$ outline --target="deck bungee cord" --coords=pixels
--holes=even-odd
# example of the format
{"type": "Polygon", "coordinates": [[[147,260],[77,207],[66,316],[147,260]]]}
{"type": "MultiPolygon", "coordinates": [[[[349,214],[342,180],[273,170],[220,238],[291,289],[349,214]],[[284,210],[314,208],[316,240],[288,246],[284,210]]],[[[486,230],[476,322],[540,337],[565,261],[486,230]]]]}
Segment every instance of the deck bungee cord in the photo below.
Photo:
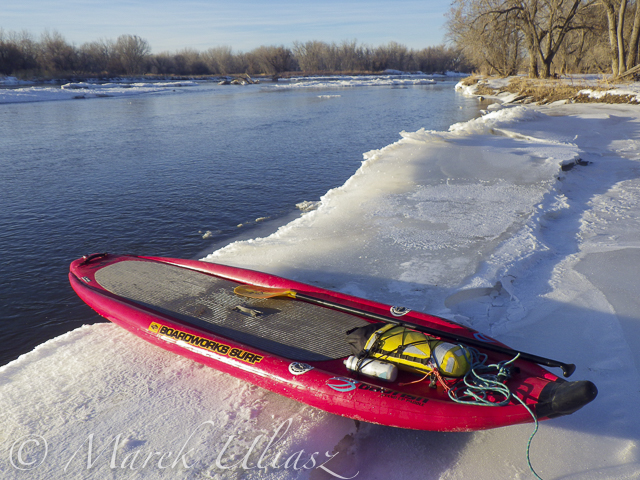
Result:
{"type": "Polygon", "coordinates": [[[488,356],[479,352],[473,348],[468,348],[472,355],[471,368],[467,374],[451,388],[446,391],[453,402],[475,405],[490,406],[503,406],[508,404],[511,398],[517,400],[530,414],[534,422],[534,428],[527,442],[526,453],[527,464],[532,474],[539,480],[543,480],[532,466],[530,452],[532,441],[539,428],[539,423],[535,414],[522,398],[512,394],[505,382],[511,375],[511,370],[509,366],[519,358],[519,354],[509,360],[487,365],[488,356]],[[504,396],[504,400],[497,402],[487,398],[489,394],[504,396]]]}
{"type": "MultiPolygon", "coordinates": [[[[506,384],[514,372],[512,365],[520,356],[519,352],[511,359],[487,365],[488,356],[474,348],[459,344],[455,345],[457,354],[464,356],[465,361],[456,366],[467,369],[463,375],[455,377],[449,376],[444,378],[448,368],[443,368],[442,362],[444,355],[437,355],[438,346],[447,345],[449,354],[452,345],[435,338],[426,336],[422,339],[409,341],[408,329],[395,327],[388,325],[376,330],[371,336],[357,357],[346,366],[354,371],[370,376],[365,369],[373,362],[397,364],[416,373],[426,373],[423,377],[417,380],[399,384],[407,385],[430,380],[429,386],[434,388],[439,384],[453,402],[461,404],[494,407],[506,406],[514,399],[521,404],[532,417],[534,424],[534,429],[528,440],[526,450],[526,458],[529,469],[536,479],[542,480],[531,464],[530,452],[532,441],[539,428],[539,423],[535,414],[522,398],[513,394],[506,384]],[[413,361],[407,362],[407,350],[426,354],[423,359],[413,356],[413,361]],[[398,345],[391,350],[384,350],[384,344],[395,339],[398,345]],[[415,362],[420,360],[421,366],[415,362]]],[[[378,375],[374,375],[384,380],[388,379],[378,375]]],[[[379,366],[377,372],[383,371],[379,366]]]]}
{"type": "MultiPolygon", "coordinates": [[[[561,369],[565,377],[570,377],[575,371],[576,365],[563,362],[516,350],[500,345],[488,343],[482,340],[458,335],[453,332],[405,321],[399,321],[386,315],[379,314],[309,295],[301,293],[290,288],[280,288],[264,287],[256,285],[247,284],[236,287],[233,291],[238,295],[258,299],[264,299],[283,296],[340,311],[379,322],[389,323],[399,326],[404,326],[428,335],[432,335],[455,342],[460,342],[470,346],[477,346],[487,350],[508,355],[520,354],[520,358],[538,364],[561,369]]],[[[396,312],[403,307],[390,307],[396,312]]],[[[409,312],[408,308],[404,310],[403,315],[409,312]]]]}

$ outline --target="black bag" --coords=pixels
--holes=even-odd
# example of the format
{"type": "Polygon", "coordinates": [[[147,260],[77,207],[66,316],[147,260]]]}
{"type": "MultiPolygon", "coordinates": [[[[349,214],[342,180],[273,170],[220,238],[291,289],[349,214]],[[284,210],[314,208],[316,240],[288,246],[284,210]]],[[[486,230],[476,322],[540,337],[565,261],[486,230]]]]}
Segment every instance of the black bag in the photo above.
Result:
{"type": "Polygon", "coordinates": [[[386,324],[382,323],[374,323],[361,327],[357,327],[346,332],[347,338],[346,336],[347,342],[350,346],[352,355],[359,357],[364,353],[364,348],[367,342],[373,333],[386,324]]]}

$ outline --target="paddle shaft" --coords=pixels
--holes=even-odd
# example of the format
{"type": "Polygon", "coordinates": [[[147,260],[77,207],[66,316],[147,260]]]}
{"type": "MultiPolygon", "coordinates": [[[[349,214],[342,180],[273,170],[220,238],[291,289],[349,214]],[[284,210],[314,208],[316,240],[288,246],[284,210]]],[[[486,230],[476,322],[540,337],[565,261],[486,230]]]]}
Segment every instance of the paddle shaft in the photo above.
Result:
{"type": "Polygon", "coordinates": [[[511,356],[520,355],[519,358],[550,367],[556,367],[562,370],[564,377],[568,377],[575,371],[576,367],[574,364],[568,364],[554,360],[505,347],[488,343],[472,338],[457,335],[453,333],[408,322],[402,322],[387,316],[373,313],[325,300],[320,299],[296,292],[290,291],[293,295],[288,295],[298,299],[310,303],[342,311],[346,313],[401,326],[406,326],[424,333],[448,339],[460,343],[511,356]]]}

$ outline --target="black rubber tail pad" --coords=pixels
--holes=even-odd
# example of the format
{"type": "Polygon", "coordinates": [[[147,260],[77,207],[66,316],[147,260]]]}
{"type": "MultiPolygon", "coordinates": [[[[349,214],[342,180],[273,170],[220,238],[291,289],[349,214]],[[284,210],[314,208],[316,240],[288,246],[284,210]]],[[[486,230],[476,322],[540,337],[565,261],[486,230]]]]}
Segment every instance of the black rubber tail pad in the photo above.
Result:
{"type": "Polygon", "coordinates": [[[578,410],[595,399],[598,393],[597,387],[590,381],[576,381],[570,382],[559,379],[558,381],[551,383],[544,387],[539,398],[539,402],[536,407],[536,413],[539,418],[545,417],[552,418],[559,416],[571,414],[578,410]]]}

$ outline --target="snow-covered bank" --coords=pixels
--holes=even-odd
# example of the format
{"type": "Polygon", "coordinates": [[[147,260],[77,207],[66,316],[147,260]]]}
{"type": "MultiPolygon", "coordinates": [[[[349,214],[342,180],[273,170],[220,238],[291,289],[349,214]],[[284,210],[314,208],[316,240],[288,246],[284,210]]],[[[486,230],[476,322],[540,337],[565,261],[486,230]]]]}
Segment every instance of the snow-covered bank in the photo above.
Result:
{"type": "Polygon", "coordinates": [[[313,471],[326,462],[325,468],[339,468],[340,459],[327,456],[345,435],[355,431],[354,423],[299,404],[153,347],[112,324],[99,324],[80,328],[41,345],[33,351],[0,369],[0,424],[0,475],[3,479],[22,478],[153,478],[259,478],[267,471],[270,478],[293,478],[301,471],[313,471]],[[309,462],[312,454],[317,463],[309,462]]]}
{"type": "MultiPolygon", "coordinates": [[[[562,106],[505,108],[442,132],[403,132],[397,143],[367,154],[360,170],[341,187],[326,193],[319,206],[268,237],[237,242],[211,254],[207,259],[272,272],[338,290],[447,316],[468,324],[521,350],[578,364],[574,378],[592,380],[601,390],[595,401],[573,415],[544,422],[532,443],[531,460],[543,479],[637,478],[640,473],[638,451],[640,419],[633,405],[639,383],[637,272],[640,222],[640,111],[634,106],[566,105],[562,106]]],[[[335,474],[358,478],[475,479],[532,478],[524,458],[530,424],[471,434],[417,432],[354,424],[243,383],[160,350],[111,325],[94,325],[75,330],[0,368],[0,471],[2,478],[335,478],[335,474]],[[277,445],[267,446],[272,436],[291,418],[291,425],[277,445]],[[332,473],[318,467],[328,452],[337,456],[325,465],[332,473]],[[272,464],[275,453],[281,453],[280,463],[272,464]]]]}
{"type": "MultiPolygon", "coordinates": [[[[403,133],[403,139],[383,150],[368,153],[361,169],[342,187],[326,193],[319,208],[288,225],[270,237],[232,244],[210,255],[207,260],[262,269],[328,287],[447,316],[495,336],[516,348],[571,360],[578,365],[577,378],[593,380],[601,390],[597,401],[573,415],[544,423],[532,447],[533,463],[544,478],[635,478],[640,472],[636,448],[640,418],[631,406],[639,384],[636,330],[640,321],[635,296],[627,297],[624,292],[640,290],[636,276],[640,209],[638,202],[640,145],[638,134],[640,111],[631,106],[588,105],[504,109],[466,123],[452,126],[449,132],[403,133]]],[[[371,426],[371,437],[355,436],[364,445],[356,450],[355,460],[365,479],[397,468],[404,472],[419,471],[424,458],[449,458],[449,463],[429,478],[527,478],[524,448],[530,428],[522,426],[470,435],[465,441],[434,448],[427,433],[413,448],[402,442],[411,435],[371,426]],[[398,463],[376,462],[373,453],[389,442],[389,435],[403,447],[398,463]],[[455,447],[459,454],[453,461],[446,449],[455,447]]]]}
{"type": "MultiPolygon", "coordinates": [[[[640,104],[640,82],[617,81],[606,76],[589,74],[581,75],[565,75],[558,80],[546,80],[530,79],[524,76],[512,77],[475,77],[461,81],[454,87],[468,96],[481,96],[493,98],[504,104],[517,103],[532,104],[547,104],[556,102],[561,103],[621,103],[640,104]]],[[[492,105],[497,108],[499,104],[492,105]]]]}
{"type": "Polygon", "coordinates": [[[177,81],[175,82],[133,82],[101,83],[84,82],[64,84],[60,87],[26,86],[20,88],[0,89],[0,104],[62,100],[96,98],[106,97],[127,96],[152,93],[172,92],[177,88],[192,86],[198,86],[197,82],[189,81],[177,81]]]}

